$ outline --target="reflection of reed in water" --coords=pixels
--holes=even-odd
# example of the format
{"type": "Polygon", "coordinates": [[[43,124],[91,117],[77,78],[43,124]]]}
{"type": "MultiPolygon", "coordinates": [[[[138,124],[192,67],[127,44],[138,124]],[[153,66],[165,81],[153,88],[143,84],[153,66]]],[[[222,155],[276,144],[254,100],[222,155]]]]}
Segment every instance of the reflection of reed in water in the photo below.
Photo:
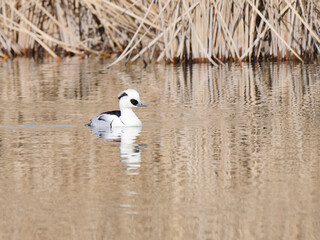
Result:
{"type": "MultiPolygon", "coordinates": [[[[320,84],[314,77],[315,66],[273,64],[249,65],[230,65],[218,68],[202,65],[195,65],[186,69],[167,67],[164,82],[164,95],[160,97],[163,105],[170,104],[170,112],[159,111],[158,115],[163,127],[158,134],[153,132],[155,157],[154,161],[159,162],[159,166],[153,169],[152,174],[162,181],[166,181],[172,188],[166,197],[171,199],[171,204],[179,204],[181,208],[188,207],[192,209],[190,215],[197,219],[187,226],[200,234],[192,238],[201,239],[209,236],[213,239],[227,237],[231,239],[247,238],[261,233],[257,226],[257,222],[261,223],[262,228],[266,227],[264,233],[274,239],[288,235],[295,230],[299,233],[317,233],[316,221],[320,212],[314,213],[314,200],[318,196],[319,174],[312,173],[319,160],[320,134],[319,130],[320,84]],[[276,226],[278,231],[273,231],[267,227],[271,222],[276,226]],[[313,202],[312,207],[305,206],[305,202],[313,202]],[[242,232],[243,228],[248,230],[252,235],[242,232]],[[203,223],[207,223],[207,230],[201,227],[203,223]],[[301,216],[300,209],[307,212],[301,216]],[[224,232],[226,225],[230,231],[224,232]],[[199,213],[206,208],[206,213],[199,213]],[[302,227],[295,228],[296,224],[302,227]],[[306,221],[307,225],[302,224],[306,221]]],[[[183,217],[169,220],[171,226],[182,226],[184,222],[183,217]]],[[[189,232],[181,228],[180,234],[189,232]]]]}
{"type": "Polygon", "coordinates": [[[159,81],[163,81],[164,92],[161,93],[162,101],[171,102],[177,104],[182,103],[188,105],[196,105],[225,104],[239,102],[251,105],[258,105],[263,101],[267,101],[269,97],[275,98],[274,101],[282,102],[285,98],[296,101],[302,101],[304,94],[314,94],[309,87],[316,87],[319,83],[314,72],[316,72],[316,66],[312,65],[305,67],[301,65],[265,63],[263,64],[242,64],[241,66],[234,64],[230,64],[223,67],[216,68],[205,64],[193,65],[177,68],[170,66],[165,67],[166,75],[162,76],[158,76],[159,81]]]}
{"type": "MultiPolygon", "coordinates": [[[[174,116],[164,110],[159,112],[159,118],[166,120],[172,117],[188,125],[194,118],[200,120],[193,124],[216,122],[220,127],[219,132],[226,134],[230,129],[234,129],[233,136],[229,135],[229,145],[240,144],[242,138],[247,139],[248,134],[252,136],[252,140],[265,142],[266,138],[273,142],[285,142],[285,135],[278,134],[284,130],[278,127],[293,127],[300,131],[308,130],[302,127],[309,118],[313,118],[317,115],[316,108],[319,104],[319,87],[320,83],[313,74],[316,70],[315,66],[304,67],[300,65],[275,64],[245,65],[239,66],[232,64],[217,68],[202,64],[184,68],[174,68],[170,65],[166,69],[166,74],[163,79],[164,85],[164,93],[159,97],[164,106],[169,103],[172,109],[177,111],[174,116]],[[258,140],[260,134],[263,139],[258,140]],[[284,139],[275,139],[282,136],[284,139]],[[270,138],[272,132],[274,139],[270,138]],[[224,119],[228,121],[219,120],[224,119]]],[[[211,133],[204,131],[205,139],[210,139],[211,133]]],[[[254,142],[251,147],[265,146],[254,142]]],[[[291,129],[294,133],[296,130],[291,129]]]]}
{"type": "MultiPolygon", "coordinates": [[[[197,65],[180,67],[160,66],[143,70],[115,68],[106,75],[91,74],[93,67],[86,61],[81,61],[81,66],[71,64],[74,60],[56,69],[49,64],[42,67],[40,72],[25,64],[6,68],[1,74],[0,97],[1,101],[0,116],[1,125],[29,124],[54,122],[79,124],[80,128],[27,128],[15,129],[1,128],[1,188],[3,220],[1,226],[8,239],[12,230],[9,225],[21,230],[21,236],[34,236],[35,225],[43,234],[44,238],[58,235],[58,238],[92,238],[92,230],[99,236],[117,236],[121,239],[128,239],[134,235],[138,239],[150,239],[155,236],[165,239],[185,238],[196,239],[249,239],[253,237],[264,239],[266,235],[273,239],[290,238],[291,234],[311,239],[318,234],[319,156],[319,127],[320,83],[315,77],[316,66],[275,64],[247,65],[238,66],[232,64],[217,68],[204,65],[197,65]],[[138,137],[149,144],[142,156],[138,151],[131,137],[121,150],[124,160],[129,155],[139,166],[139,175],[128,176],[119,168],[119,142],[97,141],[83,126],[89,116],[104,108],[117,106],[117,102],[111,103],[106,97],[129,85],[141,86],[144,95],[152,107],[149,112],[138,112],[144,123],[144,133],[138,137]],[[120,207],[132,210],[135,216],[125,214],[119,217],[119,203],[124,203],[120,207]],[[69,226],[75,226],[74,231],[68,232],[69,226]],[[106,153],[106,144],[110,147],[106,153]]],[[[8,66],[12,63],[2,63],[8,66]]]]}

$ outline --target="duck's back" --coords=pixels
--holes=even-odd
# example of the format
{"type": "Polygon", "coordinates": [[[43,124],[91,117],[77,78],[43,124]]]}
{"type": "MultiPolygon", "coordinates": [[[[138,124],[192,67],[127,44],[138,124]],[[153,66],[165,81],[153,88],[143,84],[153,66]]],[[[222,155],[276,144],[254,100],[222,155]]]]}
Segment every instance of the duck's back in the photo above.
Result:
{"type": "Polygon", "coordinates": [[[88,125],[95,128],[112,128],[116,122],[118,122],[120,118],[121,114],[121,112],[119,111],[109,111],[107,112],[101,113],[101,114],[93,118],[88,125]]]}

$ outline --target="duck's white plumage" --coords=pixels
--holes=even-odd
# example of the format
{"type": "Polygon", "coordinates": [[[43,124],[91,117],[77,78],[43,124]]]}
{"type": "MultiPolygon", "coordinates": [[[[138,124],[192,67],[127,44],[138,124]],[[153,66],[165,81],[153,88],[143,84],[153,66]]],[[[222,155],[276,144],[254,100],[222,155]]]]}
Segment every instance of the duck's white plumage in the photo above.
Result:
{"type": "Polygon", "coordinates": [[[128,89],[123,91],[118,95],[119,103],[120,110],[114,111],[105,112],[93,118],[88,125],[94,128],[99,128],[106,129],[104,128],[123,127],[137,127],[142,126],[142,123],[133,111],[132,108],[137,107],[146,107],[146,105],[140,102],[140,98],[139,94],[136,90],[132,89],[128,89]]]}

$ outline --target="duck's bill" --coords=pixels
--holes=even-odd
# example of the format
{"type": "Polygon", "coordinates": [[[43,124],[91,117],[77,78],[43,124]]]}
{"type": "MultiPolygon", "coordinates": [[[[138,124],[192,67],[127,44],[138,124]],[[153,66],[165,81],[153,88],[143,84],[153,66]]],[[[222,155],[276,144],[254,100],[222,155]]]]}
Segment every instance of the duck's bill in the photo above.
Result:
{"type": "Polygon", "coordinates": [[[147,107],[147,105],[140,102],[135,106],[140,107],[147,107]]]}

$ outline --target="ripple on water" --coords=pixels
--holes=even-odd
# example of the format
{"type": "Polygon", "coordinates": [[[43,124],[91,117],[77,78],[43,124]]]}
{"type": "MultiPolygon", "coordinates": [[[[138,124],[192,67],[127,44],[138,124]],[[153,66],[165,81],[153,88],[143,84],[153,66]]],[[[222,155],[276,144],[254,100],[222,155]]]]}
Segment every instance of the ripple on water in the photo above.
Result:
{"type": "Polygon", "coordinates": [[[2,216],[0,220],[0,238],[7,239],[12,237],[21,238],[68,239],[72,238],[145,239],[251,239],[280,239],[285,238],[320,239],[318,228],[320,216],[318,200],[319,196],[320,83],[315,74],[317,67],[310,65],[272,64],[243,65],[231,64],[217,68],[206,64],[178,67],[163,65],[144,68],[123,65],[115,66],[104,75],[97,72],[106,64],[105,60],[69,59],[60,64],[46,63],[38,64],[31,60],[18,60],[11,62],[1,62],[0,75],[0,203],[2,216]],[[141,100],[150,106],[135,111],[144,124],[142,129],[94,132],[84,125],[91,118],[101,112],[118,109],[117,93],[129,87],[139,90],[141,100]]]}

